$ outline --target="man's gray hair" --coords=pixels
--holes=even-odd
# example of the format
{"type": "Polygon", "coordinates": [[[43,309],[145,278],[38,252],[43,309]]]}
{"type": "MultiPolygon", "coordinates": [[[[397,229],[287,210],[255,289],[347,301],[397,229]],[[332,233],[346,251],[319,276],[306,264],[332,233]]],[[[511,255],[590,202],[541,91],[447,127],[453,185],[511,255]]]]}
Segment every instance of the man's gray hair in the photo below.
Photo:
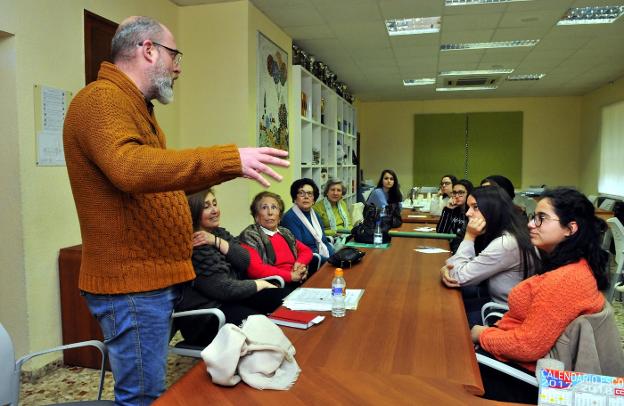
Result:
{"type": "Polygon", "coordinates": [[[130,60],[134,55],[134,51],[139,44],[148,39],[159,42],[164,31],[162,25],[154,19],[149,17],[139,16],[119,26],[112,40],[111,55],[113,62],[130,60]]]}

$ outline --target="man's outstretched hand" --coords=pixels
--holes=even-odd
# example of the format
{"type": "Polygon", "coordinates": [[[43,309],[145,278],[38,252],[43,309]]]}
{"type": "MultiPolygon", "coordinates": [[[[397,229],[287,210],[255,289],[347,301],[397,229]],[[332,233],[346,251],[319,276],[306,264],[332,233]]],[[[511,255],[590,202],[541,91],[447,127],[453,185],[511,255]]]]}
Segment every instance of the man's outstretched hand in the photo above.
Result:
{"type": "Polygon", "coordinates": [[[275,165],[285,167],[289,166],[291,162],[280,158],[288,156],[288,152],[283,150],[267,147],[261,147],[259,148],[239,148],[239,152],[242,166],[243,177],[255,180],[265,187],[270,186],[270,183],[261,174],[265,174],[279,181],[282,181],[282,176],[277,173],[267,165],[275,165]]]}

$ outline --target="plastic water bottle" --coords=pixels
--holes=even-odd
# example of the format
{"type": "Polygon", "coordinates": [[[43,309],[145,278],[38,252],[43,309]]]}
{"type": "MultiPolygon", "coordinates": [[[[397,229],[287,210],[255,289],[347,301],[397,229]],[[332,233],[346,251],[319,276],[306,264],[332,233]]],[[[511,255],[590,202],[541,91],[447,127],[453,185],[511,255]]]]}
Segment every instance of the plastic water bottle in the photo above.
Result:
{"type": "Polygon", "coordinates": [[[343,276],[343,268],[336,268],[334,277],[332,281],[332,306],[331,313],[333,317],[344,317],[346,312],[345,309],[346,285],[346,282],[343,276]]]}
{"type": "Polygon", "coordinates": [[[381,221],[379,218],[376,223],[375,230],[373,236],[373,244],[376,246],[381,246],[383,242],[383,238],[381,228],[381,221]]]}

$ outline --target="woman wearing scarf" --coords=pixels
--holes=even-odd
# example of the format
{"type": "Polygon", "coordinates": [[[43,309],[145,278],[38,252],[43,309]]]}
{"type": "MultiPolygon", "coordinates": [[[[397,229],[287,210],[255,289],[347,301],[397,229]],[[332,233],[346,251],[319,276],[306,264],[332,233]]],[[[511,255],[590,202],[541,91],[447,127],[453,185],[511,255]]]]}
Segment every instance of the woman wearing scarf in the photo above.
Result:
{"type": "Polygon", "coordinates": [[[315,204],[313,208],[320,218],[322,226],[326,236],[335,236],[339,230],[350,231],[353,225],[349,213],[347,205],[343,198],[346,189],[342,181],[338,179],[332,179],[327,182],[323,193],[324,197],[315,204]]]}
{"type": "Polygon", "coordinates": [[[323,262],[335,251],[332,246],[328,241],[322,228],[321,222],[319,217],[312,208],[319,195],[319,190],[314,181],[308,178],[302,178],[292,183],[290,190],[291,197],[294,204],[292,208],[287,211],[282,218],[281,225],[287,228],[294,234],[295,238],[305,244],[315,253],[320,255],[323,262]]]}
{"type": "Polygon", "coordinates": [[[310,249],[300,241],[286,228],[278,226],[284,209],[284,203],[280,196],[268,191],[263,191],[255,196],[250,207],[252,216],[255,222],[243,230],[240,235],[241,246],[249,252],[250,262],[247,272],[249,277],[253,279],[276,275],[281,276],[287,284],[286,288],[291,290],[308,278],[308,268],[309,264],[314,271],[317,267],[316,263],[310,264],[315,260],[310,249]]]}

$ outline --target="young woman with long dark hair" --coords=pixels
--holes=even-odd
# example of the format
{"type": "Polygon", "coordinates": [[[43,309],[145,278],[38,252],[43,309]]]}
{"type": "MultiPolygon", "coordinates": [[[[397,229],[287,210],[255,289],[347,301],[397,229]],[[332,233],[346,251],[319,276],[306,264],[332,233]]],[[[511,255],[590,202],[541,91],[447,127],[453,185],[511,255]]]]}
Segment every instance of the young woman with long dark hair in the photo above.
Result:
{"type": "Polygon", "coordinates": [[[470,287],[477,286],[482,282],[487,281],[487,292],[483,295],[479,289],[464,289],[464,302],[469,321],[471,325],[480,323],[480,310],[482,305],[489,301],[506,304],[509,291],[522,280],[533,274],[537,258],[535,251],[531,243],[525,222],[517,213],[509,196],[503,189],[497,186],[476,187],[467,199],[468,209],[466,215],[469,219],[464,238],[456,252],[442,269],[442,281],[449,287],[470,287]]]}
{"type": "Polygon", "coordinates": [[[376,188],[371,193],[367,200],[368,205],[369,203],[381,208],[390,204],[396,204],[401,205],[403,199],[400,191],[400,187],[397,175],[392,169],[384,169],[381,174],[376,188]]]}

